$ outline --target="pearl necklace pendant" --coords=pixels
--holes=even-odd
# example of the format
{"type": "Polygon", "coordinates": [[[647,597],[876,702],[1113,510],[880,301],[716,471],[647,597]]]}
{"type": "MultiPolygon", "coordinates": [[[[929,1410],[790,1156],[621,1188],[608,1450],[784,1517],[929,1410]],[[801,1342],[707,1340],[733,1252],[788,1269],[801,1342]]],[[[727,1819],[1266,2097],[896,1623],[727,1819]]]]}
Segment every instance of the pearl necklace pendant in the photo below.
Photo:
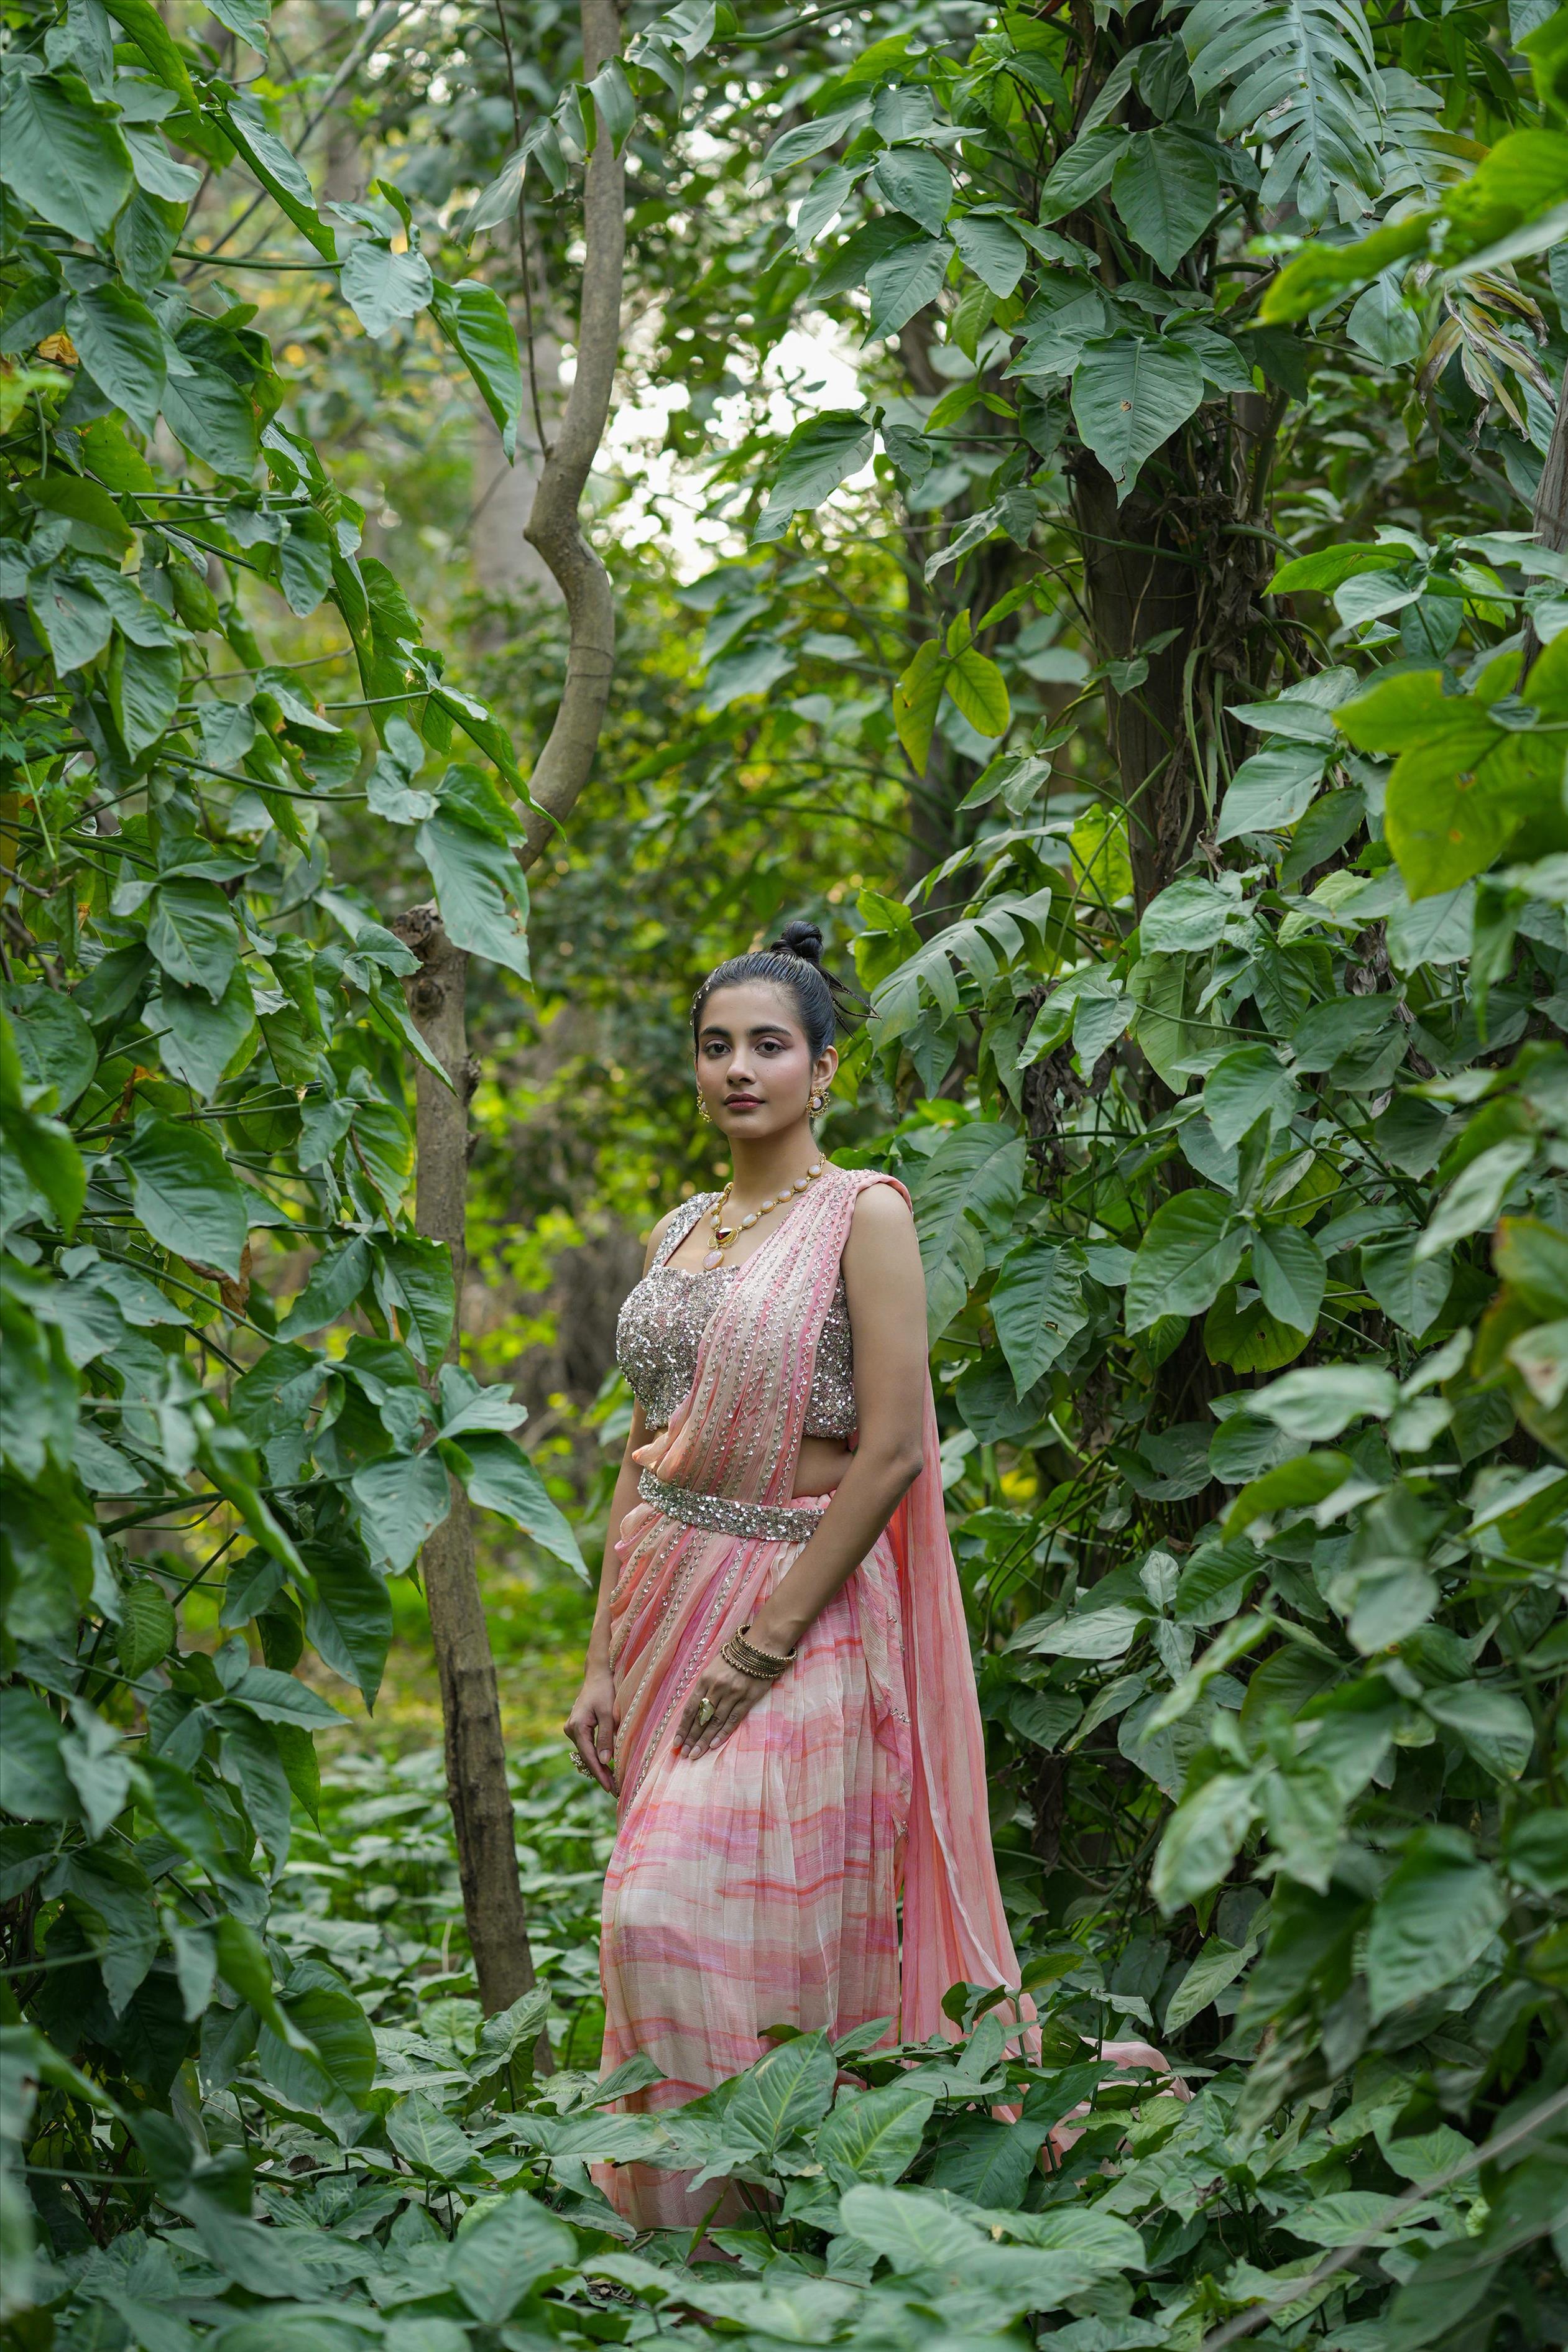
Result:
{"type": "Polygon", "coordinates": [[[757,1209],[742,1215],[734,1226],[725,1226],[721,1222],[724,1207],[733,1190],[732,1182],[727,1185],[708,1214],[715,1244],[704,1255],[701,1270],[711,1271],[724,1267],[725,1251],[737,1234],[752,1228],[760,1219],[805,1192],[825,1171],[826,1163],[819,1160],[807,1170],[805,1175],[782,1186],[774,1196],[765,1199],[757,1209]]]}

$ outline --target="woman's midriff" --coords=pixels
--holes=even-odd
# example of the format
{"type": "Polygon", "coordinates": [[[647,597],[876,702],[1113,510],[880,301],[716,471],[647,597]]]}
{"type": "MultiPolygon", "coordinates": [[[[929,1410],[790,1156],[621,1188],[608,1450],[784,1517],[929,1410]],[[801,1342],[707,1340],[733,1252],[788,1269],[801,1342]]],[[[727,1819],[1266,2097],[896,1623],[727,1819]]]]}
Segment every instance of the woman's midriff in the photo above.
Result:
{"type": "Polygon", "coordinates": [[[833,1493],[853,1457],[850,1447],[834,1439],[806,1436],[801,1440],[793,1492],[795,1498],[833,1493]]]}

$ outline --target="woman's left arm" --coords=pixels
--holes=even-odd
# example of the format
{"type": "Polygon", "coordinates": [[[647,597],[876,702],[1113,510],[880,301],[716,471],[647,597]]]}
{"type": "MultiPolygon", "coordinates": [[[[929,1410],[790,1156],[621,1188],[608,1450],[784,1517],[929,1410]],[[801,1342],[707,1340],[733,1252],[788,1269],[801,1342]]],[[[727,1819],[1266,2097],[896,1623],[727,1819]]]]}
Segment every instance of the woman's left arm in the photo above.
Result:
{"type": "MultiPolygon", "coordinates": [[[[759,1650],[780,1655],[789,1652],[874,1546],[921,1466],[926,1377],[926,1295],[919,1247],[910,1210],[892,1187],[879,1184],[860,1193],[842,1259],[853,1346],[858,1444],[817,1529],[753,1621],[747,1638],[759,1650]]],[[[692,1688],[678,1730],[677,1744],[694,1759],[722,1742],[769,1687],[714,1657],[692,1688]],[[705,1697],[713,1699],[715,1712],[700,1729],[696,1721],[705,1697]]]]}

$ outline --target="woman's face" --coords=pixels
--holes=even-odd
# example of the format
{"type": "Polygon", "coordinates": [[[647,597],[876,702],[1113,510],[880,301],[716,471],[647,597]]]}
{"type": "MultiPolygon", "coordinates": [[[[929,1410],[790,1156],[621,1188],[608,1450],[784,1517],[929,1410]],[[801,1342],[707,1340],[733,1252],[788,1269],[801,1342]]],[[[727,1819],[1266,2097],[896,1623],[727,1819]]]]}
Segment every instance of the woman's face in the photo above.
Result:
{"type": "Polygon", "coordinates": [[[696,1044],[696,1076],[700,1093],[713,1125],[733,1138],[760,1139],[784,1131],[806,1118],[811,1092],[826,1088],[837,1066],[837,1051],[830,1045],[814,1061],[791,991],[769,982],[750,982],[715,990],[702,1008],[696,1044]]]}

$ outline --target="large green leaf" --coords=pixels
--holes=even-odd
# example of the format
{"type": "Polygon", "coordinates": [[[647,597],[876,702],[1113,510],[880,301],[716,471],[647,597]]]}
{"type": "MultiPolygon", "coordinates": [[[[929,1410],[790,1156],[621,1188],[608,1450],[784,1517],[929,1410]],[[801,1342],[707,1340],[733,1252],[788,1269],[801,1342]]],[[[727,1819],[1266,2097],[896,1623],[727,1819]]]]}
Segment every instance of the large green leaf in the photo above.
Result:
{"type": "Polygon", "coordinates": [[[984,1264],[984,1234],[1009,1215],[1020,1194],[1026,1162],[1025,1141],[997,1124],[978,1121],[953,1129],[921,1169],[914,1193],[915,1216],[926,1278],[929,1335],[934,1340],[961,1310],[984,1264]]]}
{"type": "Polygon", "coordinates": [[[174,876],[162,880],[154,890],[147,919],[147,945],[164,972],[177,982],[205,990],[215,1004],[222,999],[237,965],[240,940],[228,901],[215,883],[190,876],[174,876]]]}
{"type": "Polygon", "coordinates": [[[871,175],[881,196],[890,207],[914,220],[932,238],[941,234],[952,197],[952,178],[939,156],[928,148],[890,148],[879,158],[871,175]]]}
{"type": "Polygon", "coordinates": [[[1247,1947],[1232,1947],[1217,1937],[1210,1937],[1191,1963],[1167,2002],[1164,2020],[1165,2032],[1173,2035],[1188,2024],[1241,1974],[1251,1957],[1247,1947]]]}
{"type": "Polygon", "coordinates": [[[800,2034],[776,2045],[741,2077],[725,2109],[725,2131],[769,2154],[797,2134],[822,2121],[831,2099],[837,2067],[825,2033],[800,2034]]]}
{"type": "Polygon", "coordinates": [[[393,1633],[393,1611],[385,1580],[353,1546],[341,1543],[332,1547],[312,1546],[304,1554],[314,1589],[307,1613],[306,1631],[310,1643],[329,1666],[359,1687],[369,1709],[374,1707],[393,1633]]]}
{"type": "Polygon", "coordinates": [[[230,1172],[218,1143],[207,1129],[155,1117],[140,1120],[130,1140],[119,1149],[128,1172],[136,1215],[157,1243],[195,1263],[207,1265],[237,1280],[248,1227],[246,1194],[230,1172]]]}
{"type": "Polygon", "coordinates": [[[4,995],[15,1020],[15,1041],[24,1073],[31,1084],[54,1087],[59,1109],[68,1110],[82,1092],[96,1069],[98,1056],[91,1028],[74,1000],[40,982],[12,987],[4,995]]]}
{"type": "Polygon", "coordinates": [[[1116,165],[1130,145],[1130,133],[1114,127],[1101,127],[1089,131],[1064,152],[1049,172],[1042,188],[1038,218],[1043,225],[1081,207],[1109,182],[1116,165]]]}
{"type": "Polygon", "coordinates": [[[1457,1734],[1468,1752],[1498,1780],[1518,1780],[1529,1765],[1536,1736],[1530,1712],[1521,1700],[1508,1690],[1469,1682],[1431,1688],[1423,1695],[1422,1705],[1427,1714],[1457,1734]]]}
{"type": "Polygon", "coordinates": [[[129,151],[110,110],[100,106],[83,81],[72,72],[35,76],[20,73],[7,74],[0,121],[0,178],[26,206],[54,226],[89,244],[107,243],[114,220],[133,192],[134,181],[129,151]]]}
{"type": "Polygon", "coordinates": [[[417,251],[394,252],[388,243],[366,237],[353,244],[342,267],[340,279],[341,290],[369,336],[382,339],[398,320],[415,316],[430,303],[435,285],[428,264],[417,251]]]}
{"type": "Polygon", "coordinates": [[[1260,199],[1268,206],[1282,205],[1292,194],[1308,221],[1321,221],[1339,190],[1359,213],[1362,199],[1379,195],[1383,185],[1376,72],[1372,36],[1357,0],[1199,0],[1179,25],[1194,87],[1201,100],[1220,89],[1227,93],[1219,126],[1223,135],[1251,131],[1267,121],[1270,160],[1260,199]]]}
{"type": "Polygon", "coordinates": [[[866,278],[871,307],[866,339],[871,341],[893,336],[919,312],[934,300],[942,285],[952,249],[947,239],[939,237],[901,246],[872,265],[866,278]]]}
{"type": "Polygon", "coordinates": [[[247,99],[231,102],[223,114],[223,127],[264,187],[289,220],[330,263],[337,260],[335,236],[319,217],[310,180],[299,160],[279,137],[268,129],[254,100],[247,99]]]}
{"type": "Polygon", "coordinates": [[[52,569],[27,580],[27,611],[51,656],[61,677],[93,661],[110,641],[113,620],[107,604],[89,587],[52,569]]]}
{"type": "Polygon", "coordinates": [[[0,1690],[0,1809],[23,1821],[71,1821],[78,1815],[78,1798],[64,1766],[60,1751],[64,1725],[45,1701],[20,1683],[0,1690]]]}
{"type": "Polygon", "coordinates": [[[251,991],[243,971],[237,966],[219,1002],[216,1005],[204,989],[184,987],[166,980],[157,999],[149,1002],[149,1020],[163,1029],[158,1040],[159,1057],[168,1073],[210,1100],[235,1058],[253,1044],[256,1034],[251,991]]]}
{"type": "Polygon", "coordinates": [[[427,2097],[416,2092],[397,2101],[387,2115],[385,2129],[393,2147],[418,2170],[438,2180],[462,2176],[473,2163],[478,2151],[465,2132],[427,2097]]]}
{"type": "Polygon", "coordinates": [[[1117,158],[1110,184],[1115,206],[1136,243],[1168,277],[1212,222],[1219,188],[1218,155],[1214,147],[1174,128],[1164,126],[1136,133],[1117,158]]]}
{"type": "Polygon", "coordinates": [[[919,646],[913,657],[896,682],[893,698],[894,724],[900,740],[917,775],[923,775],[930,753],[937,713],[941,703],[947,667],[940,640],[929,637],[919,646]]]}
{"type": "Polygon", "coordinates": [[[817,2134],[814,2153],[837,2188],[846,2189],[861,2181],[891,2186],[919,2154],[924,2130],[934,2107],[935,2094],[913,2077],[893,2082],[858,2095],[843,2095],[817,2134]]]}
{"type": "Polygon", "coordinates": [[[498,291],[478,279],[463,278],[454,285],[434,279],[430,307],[433,317],[467,367],[501,435],[504,453],[510,460],[515,457],[516,434],[522,404],[522,373],[516,332],[505,303],[498,291]]]}
{"type": "Polygon", "coordinates": [[[1226,1149],[1237,1143],[1265,1116],[1272,1123],[1290,1117],[1298,1100],[1293,1076],[1271,1046],[1260,1044],[1240,1047],[1217,1063],[1204,1082],[1203,1107],[1216,1140],[1226,1149]]]}
{"type": "Polygon", "coordinates": [[[458,1441],[443,1439],[442,1453],[478,1507],[500,1512],[530,1535],[545,1550],[584,1576],[586,1571],[573,1528],[547,1491],[542,1477],[526,1454],[508,1436],[496,1432],[469,1431],[458,1441]]]}
{"type": "Polygon", "coordinates": [[[447,1465],[435,1451],[379,1461],[358,1472],[350,1483],[360,1507],[365,1534],[374,1549],[399,1572],[411,1567],[426,1538],[447,1518],[452,1504],[447,1465]]]}
{"type": "Polygon", "coordinates": [[[1018,1394],[1021,1398],[1066,1349],[1087,1318],[1081,1297],[1082,1272],[1067,1249],[1035,1240],[1018,1246],[1004,1260],[990,1301],[993,1320],[1018,1394]]]}
{"type": "Polygon", "coordinates": [[[450,1337],[455,1315],[456,1298],[450,1255],[446,1244],[405,1232],[393,1241],[380,1243],[374,1255],[374,1275],[376,1297],[385,1314],[398,1316],[413,1355],[424,1364],[438,1363],[450,1337]]]}
{"type": "Polygon", "coordinates": [[[1011,721],[1011,703],[1005,683],[998,666],[971,645],[964,645],[954,654],[944,673],[945,690],[962,716],[983,737],[996,737],[1005,733],[1011,721]]]}
{"type": "Polygon", "coordinates": [[[951,223],[950,233],[966,266],[976,274],[990,291],[1004,299],[1014,291],[1028,262],[1027,247],[1005,220],[975,213],[951,223]]]}
{"type": "Polygon", "coordinates": [[[162,406],[165,421],[183,446],[220,475],[247,479],[256,465],[259,448],[256,415],[245,393],[222,368],[199,352],[183,352],[185,372],[171,373],[164,385],[162,406]]]}
{"type": "Polygon", "coordinates": [[[1327,1284],[1327,1265],[1318,1244],[1299,1226],[1285,1221],[1260,1223],[1252,1239],[1252,1276],[1270,1316],[1300,1333],[1310,1333],[1316,1326],[1327,1284]]]}
{"type": "Polygon", "coordinates": [[[1532,822],[1552,828],[1551,846],[1568,846],[1568,834],[1554,837],[1562,820],[1559,759],[1546,739],[1518,732],[1499,723],[1481,697],[1445,692],[1442,673],[1424,669],[1387,677],[1335,712],[1337,723],[1359,748],[1398,754],[1385,798],[1388,838],[1412,900],[1450,891],[1491,865],[1522,825],[1532,822]]]}
{"type": "Polygon", "coordinates": [[[312,509],[297,509],[289,516],[287,530],[279,556],[279,577],[289,609],[302,618],[315,611],[327,593],[332,579],[333,534],[325,518],[312,509]]]}
{"type": "Polygon", "coordinates": [[[511,2317],[519,2304],[549,2272],[574,2265],[577,2243],[571,2230],[523,2191],[513,2189],[500,2204],[461,2231],[455,2245],[454,2278],[462,2305],[482,2324],[496,2328],[511,2317]]]}
{"type": "Polygon", "coordinates": [[[1309,745],[1291,744],[1255,753],[1239,764],[1226,793],[1215,831],[1216,841],[1224,843],[1248,833],[1270,831],[1296,824],[1305,813],[1321,781],[1324,765],[1323,751],[1309,745]]]}
{"type": "Polygon", "coordinates": [[[153,313],[131,292],[111,281],[72,297],[67,310],[67,328],[81,359],[102,392],[144,432],[150,432],[156,421],[166,373],[163,337],[153,313]]]}
{"type": "Polygon", "coordinates": [[[1125,1654],[1149,1621],[1144,1610],[1114,1604],[1064,1616],[1047,1616],[1028,1620],[1009,1640],[1009,1650],[1027,1650],[1037,1654],[1070,1657],[1101,1663],[1125,1654]]]}
{"type": "Polygon", "coordinates": [[[454,944],[511,970],[525,980],[531,975],[527,940],[528,895],[521,867],[510,848],[441,808],[420,824],[415,840],[432,878],[444,925],[454,944]]]}
{"type": "Polygon", "coordinates": [[[1428,1828],[1416,1832],[1384,1886],[1373,1911],[1366,1952],[1367,1984],[1374,2021],[1456,1980],[1478,1958],[1508,1913],[1507,1897],[1490,1868],[1476,1858],[1468,1840],[1452,1829],[1428,1828]]]}
{"type": "Polygon", "coordinates": [[[1110,476],[1121,503],[1135,486],[1145,461],[1171,437],[1200,404],[1204,393],[1203,368],[1187,350],[1130,333],[1088,341],[1072,382],[1072,413],[1082,440],[1110,476]]]}
{"type": "Polygon", "coordinates": [[[793,512],[815,509],[839,484],[864,466],[872,452],[873,426],[859,411],[833,410],[808,418],[793,432],[779,459],[768,500],[755,529],[754,537],[758,543],[781,537],[793,512]]]}
{"type": "Polygon", "coordinates": [[[1223,1197],[1207,1190],[1183,1192],[1163,1202],[1151,1220],[1127,1280],[1126,1318],[1129,1330],[1147,1329],[1163,1315],[1189,1315],[1205,1309],[1237,1272],[1248,1240],[1247,1229],[1223,1197]]]}
{"type": "Polygon", "coordinates": [[[976,2226],[931,2194],[866,2184],[847,2189],[840,2202],[842,2230],[888,2260],[895,2272],[901,2274],[931,2267],[950,2267],[960,2272],[976,2267],[984,2241],[976,2226]]]}
{"type": "Polygon", "coordinates": [[[311,1267],[305,1285],[279,1327],[280,1339],[290,1340],[343,1318],[363,1289],[372,1274],[372,1256],[366,1242],[357,1234],[321,1255],[311,1267]]]}
{"type": "Polygon", "coordinates": [[[1537,814],[1554,824],[1561,818],[1560,782],[1554,752],[1549,743],[1489,728],[1484,747],[1468,736],[1428,744],[1405,753],[1396,763],[1384,803],[1387,836],[1412,900],[1448,892],[1491,866],[1523,824],[1537,814]]]}
{"type": "Polygon", "coordinates": [[[1392,1375],[1379,1365],[1350,1361],[1290,1372],[1254,1395],[1247,1409],[1269,1420],[1290,1436],[1309,1443],[1338,1436],[1353,1420],[1366,1416],[1385,1419],[1397,1403],[1397,1386],[1392,1375]]]}
{"type": "Polygon", "coordinates": [[[179,49],[151,0],[106,0],[109,15],[118,22],[139,49],[157,79],[178,97],[195,116],[199,110],[195,90],[179,49]]]}
{"type": "Polygon", "coordinates": [[[1221,1773],[1204,1782],[1178,1809],[1165,1831],[1154,1862],[1151,1888],[1162,1908],[1168,1913],[1196,1900],[1225,1878],[1258,1811],[1252,1780],[1235,1773],[1221,1773]]]}
{"type": "MultiPolygon", "coordinates": [[[[160,740],[170,725],[178,705],[181,688],[181,659],[175,646],[140,646],[117,633],[111,651],[107,679],[110,707],[124,747],[133,759],[160,740]]],[[[188,912],[180,910],[180,894],[206,893],[218,897],[210,884],[176,882],[167,886],[171,900],[160,929],[165,940],[184,932],[195,919],[195,898],[187,898],[188,912]]],[[[220,900],[201,928],[210,932],[215,922],[233,938],[233,918],[220,900]]],[[[195,970],[164,963],[175,977],[211,986],[195,970]]],[[[231,957],[222,982],[213,992],[220,995],[233,965],[231,957]]]]}

